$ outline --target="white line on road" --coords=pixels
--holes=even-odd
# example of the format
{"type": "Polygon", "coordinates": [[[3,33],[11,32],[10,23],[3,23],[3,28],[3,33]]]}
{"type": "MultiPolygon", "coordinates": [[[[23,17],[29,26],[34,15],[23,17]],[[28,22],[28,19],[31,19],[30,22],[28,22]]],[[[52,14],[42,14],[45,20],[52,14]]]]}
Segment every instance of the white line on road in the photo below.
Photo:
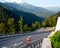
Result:
{"type": "Polygon", "coordinates": [[[24,44],[24,45],[19,48],[22,48],[28,44],[24,44]]]}
{"type": "Polygon", "coordinates": [[[19,42],[21,43],[16,43],[12,46],[16,46],[22,44],[24,42],[19,42]]]}
{"type": "Polygon", "coordinates": [[[1,48],[9,48],[5,46],[3,47],[1,48]]]}
{"type": "MultiPolygon", "coordinates": [[[[18,46],[24,42],[21,42],[13,44],[13,46],[10,46],[14,48],[18,46]]],[[[10,48],[6,46],[3,46],[5,47],[1,47],[4,48],[10,48]]]]}
{"type": "Polygon", "coordinates": [[[22,44],[24,42],[18,42],[20,43],[16,43],[12,46],[10,46],[14,48],[22,44]]]}

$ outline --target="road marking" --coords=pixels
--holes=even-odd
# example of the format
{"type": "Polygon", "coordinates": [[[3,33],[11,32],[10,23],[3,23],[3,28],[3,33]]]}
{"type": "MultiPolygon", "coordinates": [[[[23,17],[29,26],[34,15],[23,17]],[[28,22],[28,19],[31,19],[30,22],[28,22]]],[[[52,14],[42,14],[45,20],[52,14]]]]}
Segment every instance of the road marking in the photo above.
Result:
{"type": "Polygon", "coordinates": [[[5,46],[6,47],[1,47],[4,48],[9,48],[5,46]]]}
{"type": "Polygon", "coordinates": [[[21,43],[16,43],[12,46],[10,47],[14,47],[14,48],[18,46],[24,42],[19,42],[21,43]]]}
{"type": "Polygon", "coordinates": [[[28,44],[24,44],[24,45],[19,48],[21,48],[27,45],[28,44]]]}
{"type": "Polygon", "coordinates": [[[17,45],[17,43],[13,45],[13,46],[17,45]]]}

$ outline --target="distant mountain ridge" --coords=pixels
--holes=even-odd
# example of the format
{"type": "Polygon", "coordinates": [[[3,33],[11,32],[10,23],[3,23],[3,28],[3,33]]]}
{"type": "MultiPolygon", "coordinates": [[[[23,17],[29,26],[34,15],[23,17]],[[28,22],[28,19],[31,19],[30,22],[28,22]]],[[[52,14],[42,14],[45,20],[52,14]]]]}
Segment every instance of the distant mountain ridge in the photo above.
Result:
{"type": "Polygon", "coordinates": [[[38,16],[31,13],[26,12],[22,11],[19,11],[14,8],[10,6],[5,5],[2,3],[0,3],[0,18],[6,17],[4,19],[5,20],[0,19],[1,23],[2,21],[6,22],[8,19],[9,18],[14,18],[16,23],[18,23],[18,21],[20,18],[21,15],[23,18],[23,20],[24,24],[28,24],[29,26],[36,21],[42,22],[44,19],[44,18],[38,16]],[[2,14],[2,12],[3,12],[3,13],[2,14]],[[6,21],[5,19],[6,18],[6,21]]]}
{"type": "Polygon", "coordinates": [[[52,15],[53,13],[54,15],[54,12],[41,7],[36,7],[32,5],[25,3],[19,3],[21,4],[13,3],[3,3],[3,4],[8,6],[13,7],[18,10],[21,11],[22,11],[34,14],[40,17],[42,17],[47,18],[47,17],[52,15]]]}
{"type": "Polygon", "coordinates": [[[50,10],[57,13],[58,12],[60,12],[60,7],[47,7],[46,9],[50,10]]]}

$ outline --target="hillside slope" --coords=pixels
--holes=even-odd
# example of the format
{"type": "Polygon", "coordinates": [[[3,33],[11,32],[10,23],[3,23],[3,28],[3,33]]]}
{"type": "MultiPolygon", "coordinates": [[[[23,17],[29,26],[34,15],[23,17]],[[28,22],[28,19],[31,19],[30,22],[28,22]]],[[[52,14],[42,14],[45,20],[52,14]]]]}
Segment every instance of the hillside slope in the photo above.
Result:
{"type": "Polygon", "coordinates": [[[17,10],[26,12],[34,14],[40,17],[42,17],[46,18],[52,15],[53,13],[54,15],[54,12],[47,9],[41,7],[37,7],[26,3],[19,3],[21,4],[13,3],[3,3],[3,4],[8,6],[13,7],[17,10]]]}
{"type": "Polygon", "coordinates": [[[31,13],[28,13],[23,11],[19,11],[12,7],[6,6],[1,3],[0,4],[0,19],[1,17],[0,21],[4,21],[5,22],[9,19],[7,18],[13,18],[11,17],[15,18],[15,22],[17,23],[21,15],[22,15],[24,23],[25,24],[26,24],[30,25],[36,21],[42,22],[44,19],[45,18],[39,17],[31,13]],[[4,17],[4,20],[3,19],[4,17]],[[6,19],[5,20],[5,18],[6,18],[6,19]]]}
{"type": "Polygon", "coordinates": [[[60,12],[57,13],[51,16],[46,19],[45,20],[42,24],[43,24],[43,26],[51,27],[56,26],[57,20],[59,16],[60,18],[60,12]]]}

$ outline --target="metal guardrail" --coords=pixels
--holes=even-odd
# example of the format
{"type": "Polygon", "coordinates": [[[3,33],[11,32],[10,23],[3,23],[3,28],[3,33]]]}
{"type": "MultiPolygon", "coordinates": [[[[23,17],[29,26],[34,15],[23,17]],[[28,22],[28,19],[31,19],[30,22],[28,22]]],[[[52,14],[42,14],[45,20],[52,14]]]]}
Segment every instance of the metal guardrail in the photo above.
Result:
{"type": "Polygon", "coordinates": [[[30,43],[32,44],[28,45],[27,44],[23,46],[19,47],[20,48],[41,48],[43,38],[39,39],[38,39],[30,43]]]}

